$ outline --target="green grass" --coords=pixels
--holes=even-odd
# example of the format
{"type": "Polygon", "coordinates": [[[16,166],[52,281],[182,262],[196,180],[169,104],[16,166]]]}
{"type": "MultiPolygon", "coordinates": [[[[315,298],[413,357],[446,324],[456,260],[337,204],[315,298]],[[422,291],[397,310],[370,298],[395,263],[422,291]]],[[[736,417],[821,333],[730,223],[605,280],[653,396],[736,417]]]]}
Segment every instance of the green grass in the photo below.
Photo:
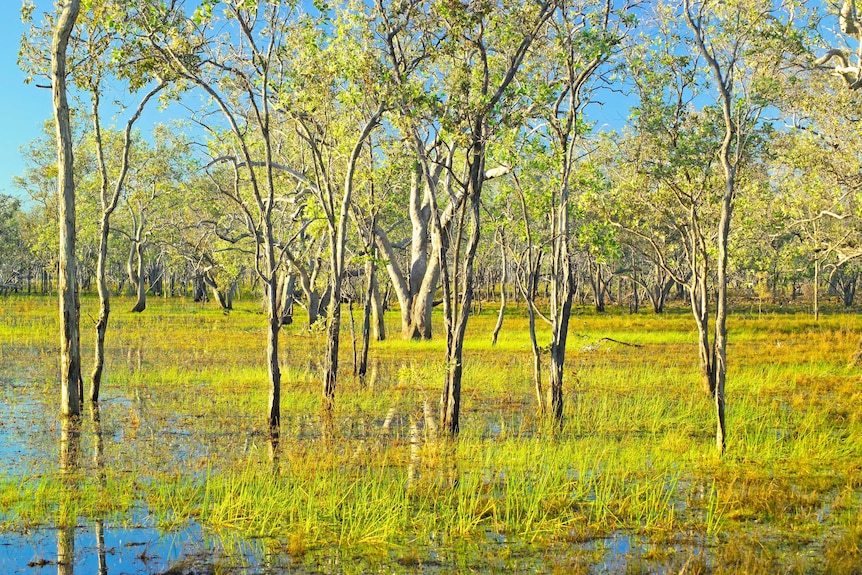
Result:
{"type": "MultiPolygon", "coordinates": [[[[397,315],[387,316],[389,340],[371,344],[377,376],[364,385],[352,378],[350,335],[345,325],[337,403],[331,423],[320,419],[322,334],[305,330],[303,317],[284,329],[281,344],[283,367],[283,438],[273,453],[265,434],[264,319],[257,301],[240,301],[232,314],[185,301],[152,299],[143,315],[126,313],[132,302],[120,298],[110,326],[102,412],[103,464],[94,462],[95,428],[84,421],[79,470],[71,475],[58,472],[56,418],[32,435],[33,462],[0,470],[0,521],[8,530],[63,523],[74,517],[108,517],[117,522],[143,520],[170,530],[193,520],[225,538],[263,538],[269,547],[301,561],[318,561],[320,551],[339,545],[376,561],[421,562],[430,548],[443,558],[452,549],[469,549],[466,569],[488,564],[487,548],[500,552],[499,541],[526,549],[519,556],[546,557],[541,568],[577,571],[601,552],[590,543],[621,533],[643,542],[627,561],[632,571],[741,572],[855,572],[862,559],[862,370],[847,366],[858,340],[859,324],[855,315],[833,313],[816,322],[804,312],[742,313],[731,317],[727,392],[729,437],[725,456],[715,454],[713,407],[700,388],[692,319],[682,308],[663,315],[578,312],[573,319],[566,369],[566,411],[564,428],[555,431],[538,420],[531,380],[530,349],[523,309],[511,308],[496,348],[489,345],[496,312],[491,306],[471,321],[466,343],[461,434],[457,442],[439,441],[424,423],[426,403],[435,415],[443,374],[443,340],[410,343],[399,339],[397,315]],[[410,423],[420,428],[420,441],[411,443],[410,423]],[[628,348],[602,337],[640,345],[628,348]],[[381,559],[371,547],[389,549],[381,559]]],[[[0,390],[4,402],[35,401],[46,414],[56,410],[56,321],[53,297],[0,297],[0,377],[25,385],[24,391],[0,390]]],[[[93,334],[87,319],[82,321],[85,364],[89,363],[93,334]]],[[[95,314],[96,301],[88,296],[82,303],[82,319],[95,314]]]]}

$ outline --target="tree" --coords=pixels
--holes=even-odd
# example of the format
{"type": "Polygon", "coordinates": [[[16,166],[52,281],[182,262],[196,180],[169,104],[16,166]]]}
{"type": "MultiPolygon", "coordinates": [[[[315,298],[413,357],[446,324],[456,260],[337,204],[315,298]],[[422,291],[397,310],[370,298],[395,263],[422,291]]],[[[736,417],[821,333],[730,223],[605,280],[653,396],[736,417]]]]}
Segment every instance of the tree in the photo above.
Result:
{"type": "Polygon", "coordinates": [[[684,0],[683,16],[693,37],[694,46],[705,62],[714,87],[718,93],[718,103],[724,132],[716,152],[724,181],[716,240],[717,257],[716,302],[714,349],[713,384],[716,413],[716,446],[723,453],[726,444],[725,389],[727,370],[728,259],[732,212],[741,170],[749,147],[755,139],[761,115],[770,102],[781,61],[772,54],[782,54],[788,50],[798,50],[798,36],[776,9],[745,1],[726,3],[684,0]]]}
{"type": "Polygon", "coordinates": [[[835,75],[841,78],[847,89],[856,90],[862,87],[862,24],[860,24],[859,15],[855,0],[844,0],[838,15],[840,33],[851,38],[857,43],[855,51],[844,48],[831,47],[820,57],[815,62],[816,66],[825,67],[832,62],[832,69],[835,75]]]}
{"type": "MultiPolygon", "coordinates": [[[[443,292],[443,312],[446,335],[446,375],[441,401],[441,425],[452,437],[459,433],[460,400],[463,369],[463,345],[473,297],[474,263],[480,235],[480,209],[483,186],[487,178],[486,163],[488,144],[499,128],[501,107],[518,72],[534,41],[542,32],[556,8],[550,1],[529,5],[438,5],[438,18],[446,39],[433,63],[445,73],[439,96],[448,99],[447,115],[440,120],[452,138],[447,169],[449,176],[460,189],[456,196],[463,196],[451,234],[445,236],[435,197],[431,194],[431,236],[434,255],[439,262],[443,292]],[[463,148],[464,154],[457,169],[453,162],[456,145],[463,148]],[[449,253],[453,256],[450,270],[449,253]]],[[[422,177],[429,183],[436,180],[426,146],[415,136],[422,177]]]]}
{"type": "Polygon", "coordinates": [[[211,2],[203,2],[189,18],[182,12],[181,5],[142,5],[138,14],[139,26],[145,33],[142,39],[150,48],[154,67],[197,87],[207,95],[224,122],[221,126],[207,116],[198,119],[219,140],[223,153],[214,158],[209,167],[228,165],[232,178],[226,186],[219,178],[213,180],[219,193],[235,205],[255,243],[255,270],[264,287],[267,318],[267,357],[269,388],[267,424],[273,439],[278,438],[281,419],[281,372],[279,362],[279,337],[282,319],[279,284],[279,274],[282,260],[276,236],[275,220],[278,196],[276,168],[273,158],[273,100],[279,93],[276,84],[280,78],[277,55],[284,37],[297,23],[295,5],[274,3],[259,6],[245,2],[227,2],[225,8],[224,27],[216,27],[211,2]]]}
{"type": "Polygon", "coordinates": [[[328,410],[333,406],[338,373],[338,357],[340,341],[342,290],[345,273],[348,226],[351,216],[357,169],[363,150],[375,129],[379,126],[388,103],[385,87],[373,81],[380,76],[381,67],[372,30],[373,18],[360,3],[348,3],[331,22],[306,30],[304,46],[291,51],[283,51],[281,64],[286,73],[284,82],[292,86],[280,93],[279,109],[292,119],[303,143],[310,153],[311,165],[308,174],[296,169],[286,169],[303,185],[308,186],[317,199],[326,224],[329,256],[329,303],[327,317],[327,340],[323,394],[324,407],[328,410]],[[331,36],[327,26],[334,26],[338,32],[331,36]]]}
{"type": "MultiPolygon", "coordinates": [[[[601,183],[602,177],[590,166],[581,161],[584,155],[583,139],[589,129],[584,119],[584,108],[591,102],[593,82],[602,74],[602,66],[616,53],[629,25],[633,22],[628,2],[616,7],[613,3],[561,2],[550,21],[549,29],[535,53],[535,61],[528,64],[535,75],[524,82],[524,90],[530,98],[521,105],[530,112],[527,136],[536,140],[530,145],[534,158],[532,169],[538,170],[529,182],[526,176],[517,176],[526,227],[531,228],[524,193],[525,184],[531,184],[533,194],[541,195],[549,190],[543,204],[549,220],[548,237],[529,235],[526,293],[531,316],[531,339],[535,340],[533,311],[538,269],[537,257],[533,255],[539,245],[547,245],[551,296],[548,317],[551,323],[550,361],[547,406],[556,421],[562,423],[564,370],[569,322],[576,287],[574,255],[578,231],[574,225],[578,195],[601,183]]],[[[534,372],[538,378],[537,347],[534,340],[534,372]]],[[[588,228],[585,224],[580,231],[586,233],[588,228]]],[[[513,162],[521,159],[513,156],[513,162]]]]}
{"type": "Polygon", "coordinates": [[[92,123],[96,162],[99,178],[98,193],[101,209],[98,234],[99,240],[97,268],[97,288],[99,296],[99,315],[95,324],[96,340],[89,398],[91,402],[98,402],[105,358],[104,347],[110,312],[110,292],[107,284],[108,244],[111,227],[110,220],[118,205],[129,169],[129,157],[132,144],[132,129],[147,105],[167,84],[163,81],[158,81],[147,90],[126,123],[119,155],[121,159],[119,169],[109,172],[103,139],[101,100],[105,82],[112,78],[124,78],[129,80],[132,87],[144,88],[146,78],[135,77],[123,71],[133,67],[133,62],[117,62],[113,59],[117,46],[123,39],[115,28],[103,27],[103,23],[126,19],[126,15],[118,11],[119,6],[107,2],[90,14],[86,21],[85,32],[75,41],[79,48],[81,66],[74,76],[76,84],[91,96],[90,118],[92,123]]]}
{"type": "Polygon", "coordinates": [[[69,40],[80,10],[80,0],[68,0],[64,5],[55,26],[51,50],[51,81],[56,131],[58,162],[58,194],[60,198],[59,225],[60,239],[58,288],[60,323],[61,412],[64,416],[77,418],[80,414],[80,400],[83,395],[79,335],[79,306],[77,280],[75,201],[75,187],[73,161],[72,136],[66,86],[66,52],[69,40]]]}

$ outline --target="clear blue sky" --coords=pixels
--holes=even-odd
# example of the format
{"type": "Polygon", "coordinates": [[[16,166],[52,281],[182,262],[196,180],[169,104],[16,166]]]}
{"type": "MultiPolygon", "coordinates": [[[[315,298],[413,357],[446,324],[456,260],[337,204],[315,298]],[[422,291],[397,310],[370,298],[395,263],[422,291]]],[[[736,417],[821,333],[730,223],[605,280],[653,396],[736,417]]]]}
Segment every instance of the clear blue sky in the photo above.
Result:
{"type": "MultiPolygon", "coordinates": [[[[52,118],[51,90],[24,84],[25,75],[18,69],[17,60],[20,40],[24,30],[20,17],[21,0],[0,0],[0,80],[0,109],[2,113],[0,145],[0,193],[19,195],[12,185],[13,176],[23,173],[23,163],[21,159],[20,148],[40,135],[43,123],[52,118]]],[[[43,0],[38,3],[42,7],[47,3],[43,0]]]]}
{"type": "MultiPolygon", "coordinates": [[[[13,195],[25,201],[29,199],[26,194],[13,186],[13,176],[23,175],[24,164],[20,149],[42,135],[44,123],[53,119],[52,95],[51,90],[24,83],[25,75],[18,67],[17,59],[21,37],[25,30],[20,17],[21,0],[0,0],[0,80],[0,136],[0,193],[13,195]]],[[[156,122],[168,123],[171,115],[180,116],[177,110],[170,107],[163,113],[152,103],[138,123],[140,130],[147,131],[156,122]]],[[[116,122],[124,127],[129,111],[115,118],[107,102],[124,100],[123,90],[109,90],[103,97],[106,107],[103,119],[106,126],[116,122]]],[[[46,10],[53,10],[53,0],[35,0],[36,10],[33,15],[33,20],[40,23],[46,10]]],[[[45,84],[48,80],[43,78],[38,83],[45,84]]]]}

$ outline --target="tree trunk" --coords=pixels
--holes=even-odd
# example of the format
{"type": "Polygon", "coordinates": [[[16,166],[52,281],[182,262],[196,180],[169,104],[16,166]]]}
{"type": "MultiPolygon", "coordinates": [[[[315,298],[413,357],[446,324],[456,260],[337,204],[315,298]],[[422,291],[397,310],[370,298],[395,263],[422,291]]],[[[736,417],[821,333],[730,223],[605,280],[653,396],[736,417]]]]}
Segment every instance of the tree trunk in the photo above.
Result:
{"type": "Polygon", "coordinates": [[[110,312],[110,296],[106,273],[108,236],[109,232],[109,215],[103,213],[100,223],[100,240],[97,267],[97,286],[99,298],[99,316],[95,327],[96,333],[96,341],[94,353],[94,365],[91,379],[90,402],[99,402],[100,387],[104,363],[104,344],[110,312]]]}
{"type": "MultiPolygon", "coordinates": [[[[481,181],[481,172],[472,178],[471,211],[472,230],[462,268],[464,277],[461,293],[461,300],[455,319],[454,310],[450,308],[449,319],[447,327],[447,362],[448,366],[442,399],[441,418],[441,426],[453,437],[458,435],[460,428],[460,400],[463,369],[463,344],[473,296],[473,279],[474,273],[473,264],[479,241],[479,216],[481,181]]],[[[479,169],[484,156],[477,156],[472,167],[475,170],[479,169]]],[[[451,295],[457,298],[457,283],[454,283],[455,289],[451,295]]],[[[456,248],[455,272],[458,265],[456,248]]],[[[444,302],[448,298],[444,294],[444,302]]],[[[474,148],[479,147],[474,142],[474,148]]],[[[444,277],[444,283],[448,283],[444,277]]]]}
{"type": "Polygon", "coordinates": [[[850,274],[849,278],[845,278],[845,280],[842,284],[842,297],[844,306],[849,308],[853,305],[855,298],[856,288],[858,277],[858,273],[850,274]]]}
{"type": "Polygon", "coordinates": [[[270,224],[266,228],[264,245],[265,257],[267,262],[265,284],[267,300],[268,327],[267,334],[267,353],[269,384],[268,417],[267,422],[271,438],[277,438],[280,433],[280,380],[281,376],[278,355],[279,351],[278,347],[281,322],[278,305],[278,283],[274,241],[270,224]]]}
{"type": "Polygon", "coordinates": [[[373,334],[376,341],[384,341],[386,338],[385,317],[385,313],[381,296],[379,282],[376,269],[373,274],[372,295],[372,318],[373,334]]]}
{"type": "Polygon", "coordinates": [[[460,427],[460,399],[463,370],[463,345],[473,297],[474,263],[480,236],[480,199],[484,178],[485,144],[482,136],[485,132],[484,119],[478,119],[473,127],[473,139],[470,149],[467,196],[470,202],[470,219],[471,231],[462,266],[463,281],[459,289],[458,270],[461,236],[464,224],[463,220],[467,202],[461,202],[454,254],[454,267],[455,277],[449,278],[446,263],[446,247],[439,218],[435,218],[435,231],[438,247],[437,252],[444,290],[444,320],[447,336],[447,372],[441,402],[441,427],[454,437],[458,435],[460,427]]]}
{"type": "Polygon", "coordinates": [[[140,313],[146,309],[146,287],[144,269],[143,246],[142,241],[136,241],[134,245],[134,249],[137,268],[136,275],[137,283],[135,283],[137,299],[136,303],[130,311],[140,313]]]}
{"type": "Polygon", "coordinates": [[[594,305],[596,312],[603,313],[605,310],[605,294],[604,283],[602,275],[601,264],[597,262],[593,264],[591,261],[591,266],[595,266],[593,275],[591,276],[594,293],[594,305]]]}
{"type": "Polygon", "coordinates": [[[725,166],[726,174],[726,187],[720,215],[718,239],[717,300],[715,346],[714,364],[715,376],[714,395],[717,421],[716,432],[716,445],[720,453],[724,452],[726,445],[725,396],[725,388],[727,369],[727,329],[726,325],[727,315],[727,288],[728,244],[734,187],[734,177],[732,168],[725,166]]]}
{"type": "Polygon", "coordinates": [[[308,327],[310,327],[316,323],[319,317],[320,301],[320,294],[316,291],[313,291],[306,293],[307,301],[308,320],[307,321],[308,327]]]}
{"type": "Polygon", "coordinates": [[[63,416],[76,417],[80,415],[81,387],[82,380],[81,369],[79,325],[79,305],[77,283],[75,191],[73,164],[72,136],[66,90],[66,48],[80,9],[80,0],[69,0],[63,7],[62,12],[56,24],[52,41],[51,80],[58,155],[59,237],[59,269],[58,284],[60,332],[61,412],[63,416]]]}
{"type": "Polygon", "coordinates": [[[215,280],[208,271],[201,275],[202,281],[209,287],[214,297],[221,309],[228,311],[232,309],[232,302],[229,297],[230,293],[230,288],[228,288],[227,292],[223,294],[215,280]]]}
{"type": "Polygon", "coordinates": [[[429,270],[428,245],[429,236],[430,204],[428,196],[432,192],[430,181],[423,187],[420,168],[416,167],[411,182],[409,209],[412,229],[411,240],[411,256],[409,280],[410,318],[405,338],[420,339],[431,339],[430,308],[437,282],[426,281],[429,271],[436,277],[434,270],[429,270]]]}
{"type": "Polygon", "coordinates": [[[529,269],[529,276],[527,280],[527,288],[524,294],[529,318],[529,331],[533,364],[533,382],[536,395],[539,415],[544,416],[547,410],[542,382],[541,369],[541,352],[538,345],[536,330],[536,313],[534,307],[538,284],[541,256],[539,256],[534,268],[532,262],[532,257],[530,257],[529,264],[533,269],[529,269]]]}
{"type": "Polygon", "coordinates": [[[508,264],[504,233],[501,228],[500,232],[501,242],[501,267],[500,290],[500,306],[497,321],[492,334],[492,346],[495,346],[501,329],[503,324],[505,311],[507,302],[506,295],[507,271],[508,264]]]}
{"type": "Polygon", "coordinates": [[[418,293],[412,298],[410,319],[409,334],[412,339],[431,339],[432,335],[431,324],[431,319],[433,308],[433,300],[435,291],[440,278],[440,265],[439,258],[431,257],[428,268],[423,276],[418,293]]]}
{"type": "Polygon", "coordinates": [[[710,346],[708,326],[708,299],[705,286],[699,281],[690,288],[690,296],[691,308],[696,324],[698,335],[697,341],[702,385],[705,393],[712,397],[714,393],[715,382],[714,377],[713,350],[710,346]]]}
{"type": "Polygon", "coordinates": [[[819,321],[819,295],[820,273],[820,259],[815,255],[814,262],[814,270],[813,293],[813,312],[815,321],[819,321]]]}
{"type": "Polygon", "coordinates": [[[282,277],[282,288],[280,296],[280,312],[282,325],[288,325],[292,324],[293,320],[294,290],[296,281],[296,276],[292,274],[289,274],[286,279],[282,277]]]}
{"type": "Polygon", "coordinates": [[[206,284],[202,277],[197,276],[192,279],[192,289],[193,301],[197,303],[209,301],[208,300],[207,292],[206,288],[206,284]]]}
{"type": "Polygon", "coordinates": [[[362,345],[358,369],[358,375],[364,380],[367,371],[371,332],[372,303],[374,296],[374,286],[376,282],[376,266],[372,252],[372,257],[365,264],[365,269],[367,281],[367,287],[363,309],[362,340],[362,345]]]}
{"type": "MultiPolygon", "coordinates": [[[[559,239],[554,241],[561,243],[555,249],[554,273],[552,275],[552,296],[556,309],[553,314],[552,337],[550,348],[550,354],[548,402],[550,408],[550,412],[558,423],[562,423],[564,409],[563,388],[568,328],[573,298],[572,283],[573,285],[572,272],[566,243],[568,234],[560,234],[559,239]]],[[[564,203],[559,217],[566,217],[567,207],[564,203]]],[[[566,224],[563,230],[568,229],[566,224]]]]}
{"type": "Polygon", "coordinates": [[[402,328],[402,334],[405,339],[410,339],[409,333],[411,321],[411,300],[407,281],[404,276],[398,263],[395,251],[384,230],[376,226],[375,233],[377,245],[385,257],[386,265],[386,269],[390,278],[390,283],[396,294],[399,304],[402,328]]]}

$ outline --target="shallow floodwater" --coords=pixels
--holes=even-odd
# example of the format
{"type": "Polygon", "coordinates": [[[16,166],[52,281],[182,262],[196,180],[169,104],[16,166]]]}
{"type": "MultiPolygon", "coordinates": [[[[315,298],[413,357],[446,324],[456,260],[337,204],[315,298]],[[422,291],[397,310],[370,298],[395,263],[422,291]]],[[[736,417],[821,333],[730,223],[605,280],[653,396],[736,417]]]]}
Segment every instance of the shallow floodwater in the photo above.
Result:
{"type": "MultiPolygon", "coordinates": [[[[259,542],[232,542],[227,546],[217,538],[207,536],[199,526],[192,525],[176,532],[162,533],[156,529],[144,527],[126,528],[85,522],[72,529],[42,528],[26,533],[4,533],[0,538],[0,574],[17,574],[156,575],[205,575],[224,574],[241,575],[264,574],[268,575],[355,572],[404,572],[447,573],[459,571],[458,565],[467,565],[470,572],[487,573],[549,572],[554,564],[549,558],[525,549],[504,552],[505,544],[499,544],[499,561],[493,559],[493,548],[480,555],[481,563],[471,563],[469,556],[476,553],[471,549],[439,551],[431,549],[412,555],[408,561],[390,552],[390,558],[372,563],[365,558],[343,553],[335,548],[319,551],[311,562],[306,558],[301,565],[294,565],[288,555],[270,552],[259,542]]],[[[593,573],[624,573],[627,559],[636,543],[622,533],[612,537],[579,545],[579,550],[594,556],[593,573]]]]}
{"type": "MultiPolygon", "coordinates": [[[[235,324],[258,322],[258,317],[200,318],[191,313],[182,317],[201,339],[184,343],[161,341],[173,316],[135,316],[136,331],[117,329],[97,418],[86,409],[73,443],[58,418],[57,351],[27,339],[0,341],[0,475],[10,500],[42,484],[61,491],[36,498],[53,506],[32,511],[34,524],[0,497],[0,573],[122,575],[369,573],[674,573],[757,567],[758,572],[823,571],[825,553],[853,526],[859,491],[830,481],[831,468],[821,477],[760,476],[745,457],[760,458],[764,446],[792,454],[784,445],[800,437],[792,422],[809,422],[790,409],[773,418],[770,404],[786,405],[808,382],[773,400],[771,391],[754,397],[758,419],[739,439],[747,442],[735,461],[744,482],[695,474],[651,462],[661,452],[690,454],[695,443],[711,447],[712,438],[682,414],[698,408],[698,398],[656,404],[666,421],[654,420],[646,427],[632,424],[644,404],[653,405],[636,382],[617,391],[615,378],[600,379],[594,390],[580,379],[575,409],[605,426],[592,442],[593,428],[572,426],[573,442],[564,443],[557,461],[541,459],[530,450],[555,448],[536,424],[527,367],[508,369],[498,378],[498,363],[472,360],[462,422],[462,437],[453,454],[442,455],[428,430],[434,422],[437,388],[431,384],[440,368],[420,347],[414,357],[395,356],[381,345],[377,381],[365,384],[345,376],[341,393],[348,398],[328,423],[319,416],[319,366],[309,358],[319,339],[298,333],[289,344],[303,346],[284,359],[290,399],[284,398],[281,440],[274,450],[262,428],[265,403],[258,342],[235,324]],[[414,487],[404,531],[385,535],[386,548],[361,547],[360,538],[346,539],[352,548],[333,547],[342,515],[326,514],[313,538],[287,522],[270,531],[257,523],[251,532],[273,533],[281,539],[241,538],[235,534],[249,524],[213,521],[201,502],[202,484],[239,475],[250,466],[263,466],[260,474],[346,470],[360,483],[365,469],[384,469],[390,486],[414,487]],[[502,520],[509,479],[527,478],[518,503],[538,491],[528,480],[559,461],[562,474],[550,477],[576,483],[550,504],[576,510],[535,537],[502,520]],[[465,514],[476,526],[441,537],[449,525],[411,528],[407,521],[440,521],[436,497],[454,487],[501,504],[492,519],[478,506],[465,514]],[[127,489],[132,496],[102,510],[91,498],[70,529],[57,526],[66,495],[83,485],[127,489]],[[632,473],[616,476],[604,470],[619,453],[636,461],[632,473]],[[671,508],[671,520],[651,530],[640,518],[663,516],[671,508]],[[788,542],[799,520],[810,530],[788,542]],[[579,465],[573,465],[581,444],[591,450],[579,465]],[[610,511],[606,521],[590,515],[595,509],[610,511]],[[503,386],[483,393],[480,381],[503,386]],[[722,528],[726,519],[737,531],[729,536],[722,528]],[[726,514],[739,509],[749,514],[737,519],[726,514]],[[613,416],[619,405],[628,419],[613,416]],[[186,495],[194,500],[191,507],[182,505],[186,495]],[[752,505],[735,505],[741,496],[752,505]],[[631,516],[613,516],[620,508],[631,516]],[[523,452],[507,449],[527,445],[523,452]]],[[[613,361],[642,379],[655,349],[634,357],[620,356],[613,361]]],[[[830,440],[837,433],[857,433],[846,417],[840,425],[811,436],[830,440]]],[[[233,491],[220,491],[220,501],[230,506],[233,491]]],[[[851,482],[859,478],[852,469],[844,473],[851,482]]],[[[600,367],[610,359],[594,357],[600,367]]]]}
{"type": "Polygon", "coordinates": [[[43,573],[74,572],[85,574],[141,574],[162,573],[185,563],[190,573],[201,564],[200,556],[218,556],[219,550],[205,547],[206,543],[199,528],[190,528],[173,534],[162,534],[151,528],[122,528],[93,524],[80,525],[67,529],[54,528],[48,529],[41,528],[28,533],[4,533],[0,538],[0,572],[9,574],[30,573],[38,575],[43,573]],[[71,556],[65,554],[71,549],[71,556]]]}
{"type": "MultiPolygon", "coordinates": [[[[162,531],[152,525],[143,506],[118,523],[79,519],[74,527],[37,526],[17,531],[0,531],[0,574],[92,574],[96,575],[341,573],[346,572],[402,572],[449,573],[468,569],[475,572],[539,572],[551,570],[557,561],[537,550],[489,531],[481,545],[439,549],[432,545],[413,550],[391,550],[373,559],[344,553],[336,547],[309,551],[298,565],[276,543],[259,540],[235,540],[227,543],[194,524],[187,524],[173,531],[162,531]]],[[[143,387],[123,391],[106,385],[97,423],[85,415],[71,465],[85,473],[94,473],[107,464],[113,472],[136,473],[144,480],[160,471],[196,474],[254,449],[266,449],[266,439],[250,431],[254,424],[240,419],[215,426],[199,426],[194,416],[172,417],[169,427],[149,414],[149,397],[143,387]]],[[[39,382],[39,374],[52,371],[53,358],[43,352],[3,346],[4,372],[0,377],[0,477],[25,479],[58,472],[65,465],[61,424],[51,404],[55,394],[39,382]]],[[[622,532],[613,536],[569,545],[560,552],[590,554],[593,573],[623,572],[627,558],[640,544],[622,532]]],[[[285,418],[284,427],[297,439],[315,439],[319,431],[311,420],[285,418]]],[[[359,441],[374,434],[383,421],[352,422],[345,434],[359,441]]],[[[387,425],[391,434],[402,436],[408,434],[406,418],[397,413],[387,425]]],[[[500,434],[499,421],[488,420],[487,436],[500,434]]]]}

